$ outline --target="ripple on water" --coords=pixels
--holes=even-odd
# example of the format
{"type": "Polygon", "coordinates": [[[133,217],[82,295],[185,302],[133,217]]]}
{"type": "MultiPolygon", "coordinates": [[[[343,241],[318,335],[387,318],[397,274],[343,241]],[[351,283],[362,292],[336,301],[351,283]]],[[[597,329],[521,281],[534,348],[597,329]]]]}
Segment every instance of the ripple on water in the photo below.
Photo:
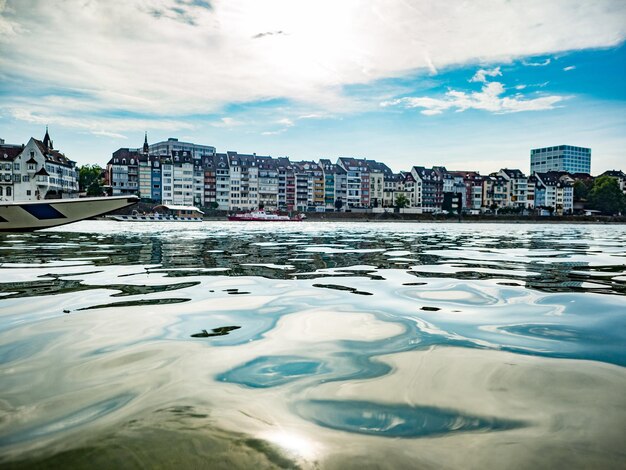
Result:
{"type": "Polygon", "coordinates": [[[490,417],[475,416],[454,410],[429,406],[414,406],[402,404],[387,404],[363,401],[333,400],[310,400],[298,402],[294,406],[296,413],[302,417],[324,427],[353,433],[392,438],[416,438],[438,436],[462,432],[479,432],[502,431],[523,427],[528,424],[520,421],[490,417]]]}
{"type": "Polygon", "coordinates": [[[568,327],[564,327],[559,325],[541,324],[524,324],[522,325],[512,325],[499,327],[498,330],[516,335],[527,336],[531,336],[543,339],[559,341],[579,341],[584,340],[586,336],[584,332],[568,327]]]}
{"type": "MultiPolygon", "coordinates": [[[[624,311],[626,251],[626,227],[532,226],[449,224],[304,224],[268,227],[214,223],[155,227],[89,221],[35,234],[0,235],[0,462],[7,455],[32,458],[32,448],[44,449],[72,468],[77,454],[62,457],[74,435],[101,444],[101,463],[127,445],[134,431],[136,454],[162,465],[160,451],[191,468],[195,450],[205,445],[198,467],[234,452],[268,448],[257,438],[277,429],[305,438],[349,459],[362,450],[374,467],[397,450],[413,463],[420,459],[442,467],[441,455],[455,457],[461,466],[504,468],[516,459],[510,449],[541,456],[545,448],[584,449],[571,458],[583,458],[592,447],[610,459],[621,458],[626,327],[624,311]],[[218,458],[206,432],[224,424],[243,435],[224,437],[224,452],[218,458]],[[150,433],[162,429],[163,421],[182,424],[150,443],[150,433]],[[100,440],[102,429],[116,429],[120,441],[100,440]],[[448,439],[414,439],[453,435],[461,450],[453,453],[448,439]],[[494,452],[510,458],[499,465],[487,460],[494,452]],[[142,416],[147,428],[124,426],[142,416]],[[452,350],[436,367],[437,352],[452,350]],[[406,362],[384,359],[407,352],[406,362]],[[492,370],[483,366],[482,358],[493,362],[492,370]],[[520,433],[500,432],[525,427],[520,433]],[[553,373],[567,368],[572,374],[553,373]]],[[[296,466],[270,451],[256,455],[268,466],[296,466]]],[[[602,468],[589,460],[581,467],[602,468]]],[[[248,469],[261,467],[246,459],[248,469]]],[[[321,454],[319,467],[327,463],[321,454]]]]}
{"type": "Polygon", "coordinates": [[[330,372],[329,368],[320,360],[299,356],[262,356],[216,377],[218,381],[235,383],[253,388],[268,388],[283,385],[305,377],[309,377],[330,372]]]}
{"type": "Polygon", "coordinates": [[[13,433],[0,439],[0,449],[4,446],[8,446],[38,438],[46,437],[60,432],[64,432],[77,427],[83,426],[89,423],[97,420],[127,405],[136,395],[129,393],[124,393],[102,401],[98,402],[77,410],[67,415],[50,419],[46,422],[13,433]]]}

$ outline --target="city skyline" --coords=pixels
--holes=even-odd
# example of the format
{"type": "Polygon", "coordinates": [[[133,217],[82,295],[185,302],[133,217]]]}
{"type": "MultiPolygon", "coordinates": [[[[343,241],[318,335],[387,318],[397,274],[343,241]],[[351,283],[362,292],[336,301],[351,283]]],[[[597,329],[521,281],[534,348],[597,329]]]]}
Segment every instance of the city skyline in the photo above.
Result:
{"type": "Polygon", "coordinates": [[[419,2],[369,2],[367,9],[354,2],[302,2],[297,7],[287,2],[232,2],[187,0],[158,0],[142,2],[92,2],[79,7],[74,3],[0,1],[0,137],[11,143],[24,143],[48,124],[56,146],[79,164],[96,163],[104,166],[117,147],[140,147],[146,130],[152,143],[172,138],[215,146],[221,153],[229,150],[303,160],[348,156],[380,160],[397,172],[415,164],[492,172],[507,166],[529,172],[529,149],[567,144],[593,148],[592,174],[623,167],[626,133],[624,71],[626,67],[626,6],[621,2],[508,2],[437,5],[419,2]]]}

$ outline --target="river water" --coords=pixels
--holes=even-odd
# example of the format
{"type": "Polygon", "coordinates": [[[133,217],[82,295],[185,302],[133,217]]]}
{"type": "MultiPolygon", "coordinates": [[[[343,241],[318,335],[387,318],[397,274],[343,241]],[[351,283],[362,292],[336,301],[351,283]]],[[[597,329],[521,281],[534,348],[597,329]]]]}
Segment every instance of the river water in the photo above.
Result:
{"type": "Polygon", "coordinates": [[[36,233],[0,234],[0,467],[17,468],[622,468],[626,465],[626,225],[438,224],[416,223],[130,223],[87,221],[36,233]]]}

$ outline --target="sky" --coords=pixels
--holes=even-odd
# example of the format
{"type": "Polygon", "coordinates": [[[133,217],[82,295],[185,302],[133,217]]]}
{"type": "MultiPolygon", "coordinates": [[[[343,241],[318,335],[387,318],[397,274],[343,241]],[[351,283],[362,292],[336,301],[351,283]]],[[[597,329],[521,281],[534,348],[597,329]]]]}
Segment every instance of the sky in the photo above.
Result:
{"type": "Polygon", "coordinates": [[[452,170],[477,170],[485,174],[507,167],[528,172],[530,148],[567,144],[592,148],[592,174],[626,167],[626,5],[625,0],[428,0],[0,0],[0,137],[8,143],[26,143],[31,136],[42,139],[48,124],[55,147],[80,164],[105,164],[118,147],[140,148],[146,131],[151,144],[171,137],[215,147],[218,152],[232,151],[313,160],[351,156],[385,161],[394,171],[407,170],[414,165],[443,165],[452,170]]]}

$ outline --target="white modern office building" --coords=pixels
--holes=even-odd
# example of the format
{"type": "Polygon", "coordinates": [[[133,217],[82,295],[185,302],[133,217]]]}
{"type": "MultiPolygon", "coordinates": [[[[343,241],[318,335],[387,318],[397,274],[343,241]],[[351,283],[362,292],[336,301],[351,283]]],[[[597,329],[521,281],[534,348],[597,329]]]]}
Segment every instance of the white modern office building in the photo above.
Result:
{"type": "Polygon", "coordinates": [[[559,146],[540,148],[531,150],[530,157],[531,162],[530,169],[531,174],[535,172],[564,171],[571,173],[585,173],[590,174],[591,166],[591,148],[578,147],[566,145],[559,146]]]}

